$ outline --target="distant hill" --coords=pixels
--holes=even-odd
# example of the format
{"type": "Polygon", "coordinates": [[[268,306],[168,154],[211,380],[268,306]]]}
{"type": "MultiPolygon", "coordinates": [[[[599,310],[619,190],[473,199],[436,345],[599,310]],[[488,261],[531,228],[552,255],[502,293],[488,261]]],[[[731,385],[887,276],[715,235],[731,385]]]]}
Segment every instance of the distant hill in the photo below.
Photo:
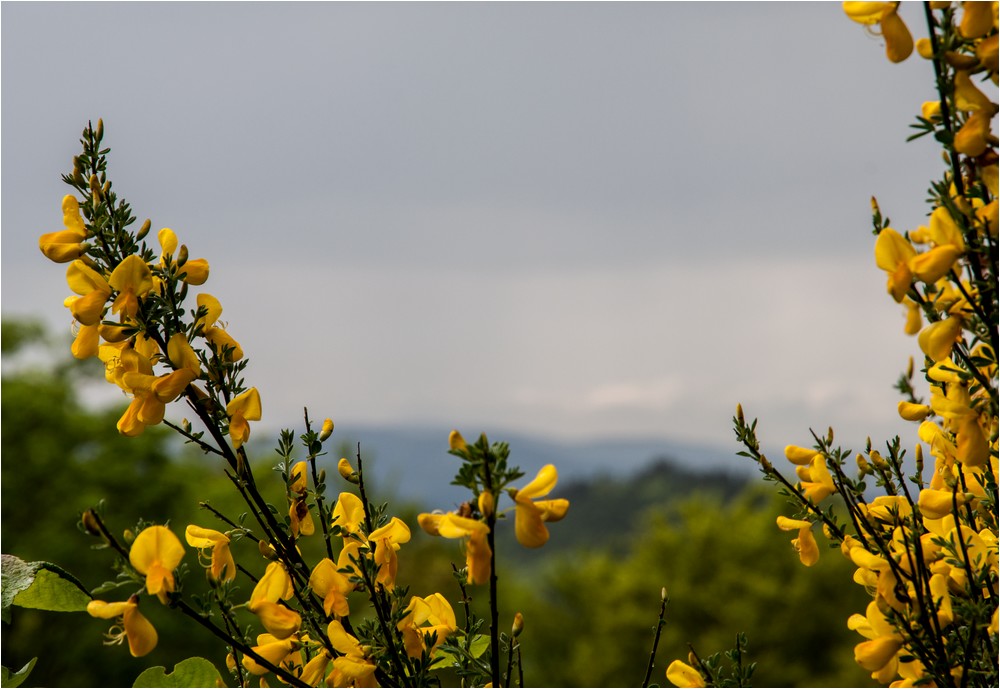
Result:
{"type": "MultiPolygon", "coordinates": [[[[607,439],[569,443],[550,440],[524,434],[496,432],[488,434],[491,441],[507,441],[511,449],[510,462],[524,470],[526,483],[545,464],[552,463],[558,468],[560,482],[552,496],[568,498],[567,491],[574,491],[583,500],[595,479],[606,488],[639,476],[639,495],[631,490],[622,499],[644,501],[680,491],[689,492],[693,486],[718,482],[719,474],[738,479],[752,475],[752,463],[735,456],[736,447],[724,449],[656,439],[607,439]],[[670,464],[670,471],[663,470],[666,463],[670,464]]],[[[452,509],[468,497],[465,490],[451,485],[459,460],[447,452],[447,430],[419,428],[337,428],[333,446],[342,455],[354,459],[359,441],[368,481],[377,501],[389,497],[404,500],[424,509],[452,509]]]]}

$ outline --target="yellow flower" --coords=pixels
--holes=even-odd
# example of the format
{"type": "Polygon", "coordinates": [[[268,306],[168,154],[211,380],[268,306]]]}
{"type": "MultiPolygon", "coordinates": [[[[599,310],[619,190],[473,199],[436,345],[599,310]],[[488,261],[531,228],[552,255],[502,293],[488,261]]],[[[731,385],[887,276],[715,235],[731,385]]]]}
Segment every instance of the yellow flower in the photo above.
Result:
{"type": "Polygon", "coordinates": [[[119,623],[114,626],[108,634],[108,644],[118,644],[127,639],[131,655],[135,657],[141,657],[149,653],[156,647],[158,639],[157,633],[154,627],[141,613],[138,609],[138,596],[133,595],[126,601],[109,603],[101,600],[91,600],[87,606],[87,612],[93,617],[104,619],[120,619],[119,623]]]}
{"type": "Polygon", "coordinates": [[[359,484],[360,479],[358,474],[350,463],[346,458],[341,458],[339,461],[337,466],[339,474],[347,481],[354,484],[359,484]]]}
{"type": "Polygon", "coordinates": [[[224,328],[215,325],[222,312],[221,304],[215,297],[206,293],[197,295],[196,301],[199,311],[205,308],[205,314],[198,321],[205,339],[214,345],[217,352],[221,357],[224,350],[228,353],[222,357],[228,361],[237,361],[243,358],[244,353],[239,344],[228,334],[224,328]]]}
{"type": "Polygon", "coordinates": [[[819,550],[811,529],[811,523],[805,520],[796,520],[787,518],[783,516],[777,516],[777,526],[784,531],[798,530],[798,537],[792,540],[792,545],[798,553],[803,566],[810,567],[817,563],[820,555],[819,550]]]}
{"type": "Polygon", "coordinates": [[[112,306],[112,312],[132,318],[136,316],[139,306],[139,300],[147,295],[153,288],[152,274],[147,264],[137,255],[130,255],[123,260],[112,272],[108,280],[111,287],[119,293],[112,306]]]}
{"type": "Polygon", "coordinates": [[[420,658],[424,650],[431,652],[449,635],[458,629],[453,609],[445,598],[439,592],[425,598],[412,597],[402,620],[398,623],[397,628],[403,634],[404,644],[409,657],[420,658]],[[427,649],[424,642],[424,634],[434,635],[433,645],[427,649]]]}
{"type": "MultiPolygon", "coordinates": [[[[184,282],[191,285],[202,285],[207,281],[209,273],[209,264],[204,258],[186,260],[182,266],[173,265],[174,272],[179,273],[184,282]]],[[[178,240],[175,233],[170,228],[162,228],[158,234],[158,239],[162,249],[160,261],[161,268],[165,266],[167,257],[172,259],[178,245],[178,240]]],[[[185,249],[182,253],[186,253],[185,249]]]]}
{"type": "Polygon", "coordinates": [[[69,307],[74,318],[83,325],[94,325],[99,323],[104,312],[104,308],[112,290],[108,282],[103,276],[80,260],[74,260],[67,269],[67,281],[70,289],[80,297],[68,299],[65,305],[69,307]]]}
{"type": "Polygon", "coordinates": [[[668,667],[666,671],[666,679],[677,687],[688,688],[698,688],[706,686],[704,679],[696,669],[681,660],[674,660],[668,667]]]}
{"type": "Polygon", "coordinates": [[[908,421],[923,421],[926,417],[932,413],[931,408],[927,405],[913,403],[903,400],[898,403],[898,413],[901,418],[908,421]]]}
{"type": "Polygon", "coordinates": [[[235,449],[241,447],[249,438],[250,432],[249,421],[260,421],[262,413],[261,401],[258,390],[254,387],[247,390],[231,400],[226,407],[227,413],[230,417],[230,424],[229,431],[235,449]]]}
{"type": "Polygon", "coordinates": [[[342,492],[339,496],[332,515],[332,524],[339,527],[348,533],[358,534],[360,525],[365,521],[364,505],[358,496],[349,492],[342,492]]]}
{"type": "Polygon", "coordinates": [[[174,333],[168,342],[167,347],[167,352],[168,358],[175,369],[187,369],[191,371],[195,374],[195,378],[200,377],[201,373],[200,361],[196,353],[183,333],[174,333]]]}
{"type": "Polygon", "coordinates": [[[805,448],[793,445],[787,445],[784,451],[787,460],[794,464],[802,466],[807,465],[819,454],[815,449],[805,448]]]}
{"type": "Polygon", "coordinates": [[[322,442],[328,439],[331,435],[334,429],[334,423],[332,419],[326,418],[322,425],[321,431],[319,435],[319,440],[322,442]]]}
{"type": "Polygon", "coordinates": [[[859,23],[870,26],[880,23],[882,36],[885,40],[887,57],[892,62],[897,63],[903,61],[912,53],[914,46],[912,36],[902,19],[897,15],[897,2],[843,2],[843,8],[849,18],[859,23]]]}
{"type": "Polygon", "coordinates": [[[121,377],[121,386],[127,391],[133,394],[133,400],[117,424],[119,432],[132,438],[142,433],[147,426],[156,425],[162,421],[165,411],[165,404],[175,400],[195,378],[195,374],[188,369],[181,369],[159,376],[138,372],[125,372],[121,377]]]}
{"type": "Polygon", "coordinates": [[[468,538],[466,545],[466,562],[468,583],[473,585],[486,583],[490,578],[492,553],[487,538],[490,528],[481,521],[459,516],[455,513],[439,514],[418,514],[418,522],[422,529],[430,535],[448,538],[468,538]]]}
{"type": "MultiPolygon", "coordinates": [[[[295,652],[299,646],[298,639],[291,637],[280,639],[271,634],[262,634],[257,636],[257,645],[252,648],[253,651],[276,667],[281,667],[288,656],[295,652]]],[[[244,654],[242,661],[245,669],[253,675],[261,676],[271,671],[249,656],[244,654]]]]}
{"type": "Polygon", "coordinates": [[[173,574],[184,555],[184,548],[175,535],[165,526],[155,525],[145,528],[133,541],[129,555],[130,562],[139,573],[146,575],[146,589],[149,594],[158,596],[162,603],[167,604],[167,594],[174,590],[175,584],[173,574]]]}
{"type": "Polygon", "coordinates": [[[569,507],[569,501],[564,499],[548,500],[534,500],[548,494],[556,485],[558,478],[555,466],[550,464],[541,468],[535,478],[523,488],[514,492],[515,508],[515,536],[524,547],[535,548],[545,545],[550,535],[544,523],[559,521],[564,517],[569,507]]]}
{"type": "Polygon", "coordinates": [[[234,580],[236,575],[236,566],[230,548],[230,540],[228,536],[218,531],[201,527],[196,525],[188,525],[185,534],[187,543],[193,547],[201,549],[212,548],[209,572],[212,580],[217,581],[221,579],[228,581],[234,580]]]}
{"type": "Polygon", "coordinates": [[[953,346],[961,337],[963,325],[961,316],[953,315],[931,324],[922,330],[918,336],[918,345],[923,352],[936,363],[946,360],[950,355],[953,346]]]}
{"type": "Polygon", "coordinates": [[[85,252],[83,243],[86,238],[87,234],[83,219],[80,213],[79,202],[71,195],[65,195],[62,201],[63,220],[65,227],[62,231],[44,234],[39,239],[39,247],[43,254],[52,261],[59,263],[65,263],[79,258],[85,252]]]}
{"type": "Polygon", "coordinates": [[[328,616],[334,614],[343,617],[350,613],[347,595],[354,590],[354,586],[329,558],[324,558],[315,566],[310,575],[309,584],[313,591],[324,599],[324,610],[328,616]]]}
{"type": "Polygon", "coordinates": [[[796,473],[801,482],[801,489],[804,495],[815,503],[818,503],[836,491],[836,487],[822,454],[816,454],[809,466],[802,466],[796,467],[796,473]]]}
{"type": "Polygon", "coordinates": [[[388,589],[393,588],[398,567],[397,552],[402,544],[408,542],[411,536],[410,530],[403,521],[394,516],[389,523],[371,532],[367,539],[375,544],[374,561],[379,568],[376,580],[388,589]]]}
{"type": "Polygon", "coordinates": [[[279,639],[287,639],[301,627],[301,615],[277,602],[282,599],[287,600],[295,594],[290,576],[279,562],[271,562],[252,592],[247,608],[258,617],[268,633],[279,639]]]}
{"type": "Polygon", "coordinates": [[[995,10],[992,2],[963,2],[963,16],[958,28],[961,35],[966,39],[978,38],[986,35],[995,25],[994,14],[995,10]]]}
{"type": "Polygon", "coordinates": [[[297,538],[299,534],[307,536],[313,534],[315,530],[314,523],[308,508],[306,499],[307,485],[307,461],[299,461],[293,467],[291,472],[289,489],[293,494],[289,510],[290,526],[293,538],[297,538]]]}
{"type": "Polygon", "coordinates": [[[342,655],[333,660],[333,670],[327,680],[328,684],[337,687],[376,687],[375,675],[376,665],[367,656],[365,650],[356,638],[346,632],[342,624],[335,619],[329,623],[327,632],[331,645],[342,655]]]}

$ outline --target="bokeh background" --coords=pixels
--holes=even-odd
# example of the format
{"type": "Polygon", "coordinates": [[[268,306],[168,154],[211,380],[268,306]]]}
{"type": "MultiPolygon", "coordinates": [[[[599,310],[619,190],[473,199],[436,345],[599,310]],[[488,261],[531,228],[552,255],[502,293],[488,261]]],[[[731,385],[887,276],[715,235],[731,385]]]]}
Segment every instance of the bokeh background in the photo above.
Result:
{"type": "MultiPolygon", "coordinates": [[[[528,558],[509,578],[538,621],[539,646],[575,642],[550,609],[568,605],[592,632],[577,646],[546,657],[573,658],[561,668],[539,660],[534,681],[625,684],[640,681],[661,584],[669,583],[677,617],[664,638],[662,658],[686,655],[685,641],[728,648],[736,631],[747,631],[772,684],[858,683],[843,619],[862,599],[841,600],[849,576],[831,552],[828,574],[804,573],[774,525],[770,498],[745,494],[729,423],[737,400],[760,422],[766,449],[809,442],[809,429],[833,428],[848,447],[903,432],[892,384],[915,347],[873,261],[869,198],[874,194],[900,231],[924,222],[923,190],[942,164],[931,141],[903,142],[922,101],[935,99],[931,66],[915,57],[899,66],[886,62],[881,39],[846,19],[838,4],[306,3],[5,3],[0,7],[2,131],[3,549],[77,569],[91,586],[102,580],[73,521],[88,504],[107,497],[121,529],[139,517],[180,522],[212,486],[213,469],[157,433],[127,444],[112,433],[122,399],[92,367],[70,365],[63,354],[71,327],[62,270],[39,255],[37,235],[60,228],[62,184],[86,121],[104,118],[114,187],[153,228],[168,227],[213,269],[205,289],[221,299],[229,329],[251,358],[246,378],[263,394],[265,416],[255,437],[300,423],[302,408],[336,420],[342,441],[367,441],[399,499],[421,508],[439,497],[400,479],[399,462],[448,474],[450,458],[405,450],[453,428],[523,438],[529,472],[556,454],[577,504],[551,560],[528,558]],[[818,637],[802,630],[805,601],[832,616],[811,621],[818,637]]],[[[99,645],[103,622],[24,614],[4,634],[4,665],[18,667],[63,629],[76,640],[46,654],[45,684],[128,683],[143,666],[174,663],[188,652],[161,614],[161,648],[142,662],[99,645]]],[[[900,11],[913,28],[920,25],[917,5],[900,11]]],[[[260,440],[262,466],[274,441],[260,440]]]]}

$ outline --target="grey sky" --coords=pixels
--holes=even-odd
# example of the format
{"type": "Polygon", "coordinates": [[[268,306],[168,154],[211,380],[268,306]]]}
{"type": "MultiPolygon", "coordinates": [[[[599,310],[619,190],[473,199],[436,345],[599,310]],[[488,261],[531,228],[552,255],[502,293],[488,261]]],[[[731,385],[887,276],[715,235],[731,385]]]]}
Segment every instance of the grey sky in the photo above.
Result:
{"type": "MultiPolygon", "coordinates": [[[[230,330],[251,357],[248,379],[262,391],[266,424],[295,424],[303,405],[344,425],[428,423],[469,430],[519,429],[561,439],[632,434],[731,445],[729,423],[736,401],[760,418],[765,441],[807,443],[807,428],[834,425],[847,443],[901,431],[891,384],[915,348],[873,262],[868,199],[873,193],[901,231],[922,222],[924,191],[941,164],[931,142],[903,143],[922,101],[933,99],[931,66],[915,56],[899,66],[886,62],[881,42],[844,17],[839,3],[638,4],[4,3],[2,7],[2,278],[4,315],[33,314],[68,332],[64,268],[47,262],[37,250],[37,235],[60,228],[61,183],[87,119],[105,118],[114,185],[156,229],[168,225],[213,271],[204,289],[220,299],[230,330]]],[[[917,6],[901,12],[919,36],[917,6]]]]}

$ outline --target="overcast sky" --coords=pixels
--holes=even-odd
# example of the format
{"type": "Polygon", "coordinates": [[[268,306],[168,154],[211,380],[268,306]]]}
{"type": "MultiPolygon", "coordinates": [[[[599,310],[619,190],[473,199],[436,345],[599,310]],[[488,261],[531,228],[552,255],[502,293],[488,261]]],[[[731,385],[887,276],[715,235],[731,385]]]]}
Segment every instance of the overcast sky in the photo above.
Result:
{"type": "MultiPolygon", "coordinates": [[[[262,392],[266,425],[295,424],[303,406],[344,426],[422,424],[468,432],[522,430],[560,439],[645,435],[732,447],[730,420],[737,401],[760,420],[764,442],[808,444],[808,428],[834,426],[847,444],[901,432],[892,384],[917,345],[902,333],[903,318],[873,260],[869,199],[873,193],[901,232],[923,222],[925,190],[943,163],[931,142],[903,143],[922,101],[934,99],[932,67],[915,56],[901,65],[888,64],[881,41],[844,16],[838,3],[444,4],[3,3],[2,16],[2,315],[35,315],[68,334],[64,270],[39,254],[37,235],[61,228],[62,173],[68,172],[86,120],[104,117],[114,187],[155,230],[169,226],[212,270],[204,289],[220,299],[230,331],[251,358],[247,381],[262,392]]],[[[901,11],[919,37],[920,7],[901,11]]]]}

